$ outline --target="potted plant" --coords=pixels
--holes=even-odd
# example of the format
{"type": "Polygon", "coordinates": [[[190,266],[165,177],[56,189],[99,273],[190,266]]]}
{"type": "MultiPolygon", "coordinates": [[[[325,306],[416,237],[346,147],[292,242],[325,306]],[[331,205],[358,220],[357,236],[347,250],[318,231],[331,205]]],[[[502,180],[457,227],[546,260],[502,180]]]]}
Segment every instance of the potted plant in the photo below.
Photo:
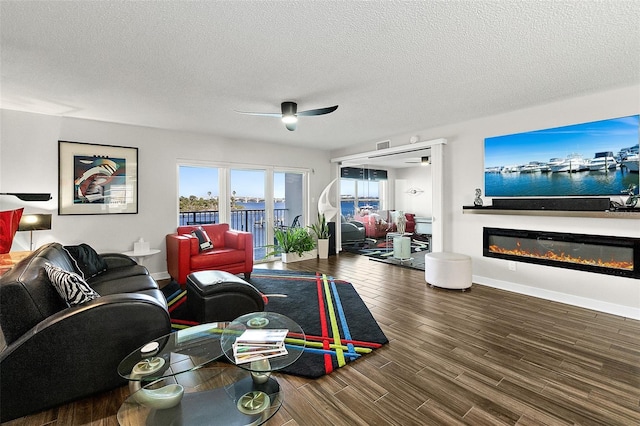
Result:
{"type": "Polygon", "coordinates": [[[317,245],[319,258],[324,259],[328,259],[329,245],[329,239],[330,235],[329,231],[329,227],[324,214],[318,213],[318,218],[317,222],[309,226],[309,227],[315,235],[317,239],[317,245]]]}
{"type": "Polygon", "coordinates": [[[276,244],[271,246],[274,250],[266,254],[268,256],[277,255],[281,255],[282,261],[286,263],[314,258],[316,257],[316,253],[315,249],[316,245],[313,237],[306,228],[300,227],[290,227],[286,228],[276,228],[274,233],[276,244]]]}

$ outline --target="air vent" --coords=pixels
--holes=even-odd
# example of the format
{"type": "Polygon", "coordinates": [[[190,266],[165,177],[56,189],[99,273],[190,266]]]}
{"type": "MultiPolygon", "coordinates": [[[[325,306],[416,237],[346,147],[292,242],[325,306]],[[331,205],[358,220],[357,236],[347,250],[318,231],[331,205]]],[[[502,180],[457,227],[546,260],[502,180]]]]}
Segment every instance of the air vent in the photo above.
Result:
{"type": "Polygon", "coordinates": [[[386,141],[377,142],[376,145],[376,150],[388,149],[390,146],[390,140],[386,140],[386,141]]]}

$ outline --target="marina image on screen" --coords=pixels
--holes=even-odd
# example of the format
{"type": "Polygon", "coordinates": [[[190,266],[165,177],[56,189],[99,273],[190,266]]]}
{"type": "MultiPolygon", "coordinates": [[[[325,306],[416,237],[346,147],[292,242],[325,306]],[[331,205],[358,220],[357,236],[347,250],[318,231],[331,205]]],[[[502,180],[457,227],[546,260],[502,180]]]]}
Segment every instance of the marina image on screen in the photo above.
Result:
{"type": "Polygon", "coordinates": [[[486,138],[484,144],[485,196],[492,197],[557,196],[617,196],[628,194],[628,187],[635,185],[635,193],[638,194],[639,180],[638,165],[639,115],[629,116],[522,133],[486,138]]]}

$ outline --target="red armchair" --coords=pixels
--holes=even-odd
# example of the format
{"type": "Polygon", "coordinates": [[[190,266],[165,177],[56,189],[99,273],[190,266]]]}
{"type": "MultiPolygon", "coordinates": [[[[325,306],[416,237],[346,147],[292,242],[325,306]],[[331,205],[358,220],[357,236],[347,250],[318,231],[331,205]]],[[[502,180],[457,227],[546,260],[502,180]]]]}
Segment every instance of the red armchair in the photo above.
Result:
{"type": "Polygon", "coordinates": [[[415,219],[415,214],[409,213],[405,213],[406,222],[405,225],[405,232],[408,233],[414,233],[415,231],[416,224],[415,219]]]}
{"type": "Polygon", "coordinates": [[[244,278],[249,279],[253,268],[253,241],[251,232],[231,230],[228,224],[210,224],[201,226],[207,234],[213,245],[212,249],[201,251],[198,238],[190,233],[200,226],[181,226],[177,228],[177,232],[166,236],[167,261],[169,274],[179,285],[186,285],[186,276],[192,272],[207,270],[220,270],[235,274],[244,273],[244,278]]]}

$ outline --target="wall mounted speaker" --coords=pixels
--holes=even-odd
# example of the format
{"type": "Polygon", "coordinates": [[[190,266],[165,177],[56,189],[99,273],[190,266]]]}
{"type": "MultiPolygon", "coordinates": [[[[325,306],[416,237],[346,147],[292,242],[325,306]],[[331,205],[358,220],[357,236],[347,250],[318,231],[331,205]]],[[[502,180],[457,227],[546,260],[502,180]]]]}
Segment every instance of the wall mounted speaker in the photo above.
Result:
{"type": "Polygon", "coordinates": [[[603,197],[592,197],[588,198],[503,198],[493,198],[492,203],[493,207],[498,209],[521,210],[547,210],[570,211],[604,211],[609,209],[610,203],[609,198],[603,197]]]}

